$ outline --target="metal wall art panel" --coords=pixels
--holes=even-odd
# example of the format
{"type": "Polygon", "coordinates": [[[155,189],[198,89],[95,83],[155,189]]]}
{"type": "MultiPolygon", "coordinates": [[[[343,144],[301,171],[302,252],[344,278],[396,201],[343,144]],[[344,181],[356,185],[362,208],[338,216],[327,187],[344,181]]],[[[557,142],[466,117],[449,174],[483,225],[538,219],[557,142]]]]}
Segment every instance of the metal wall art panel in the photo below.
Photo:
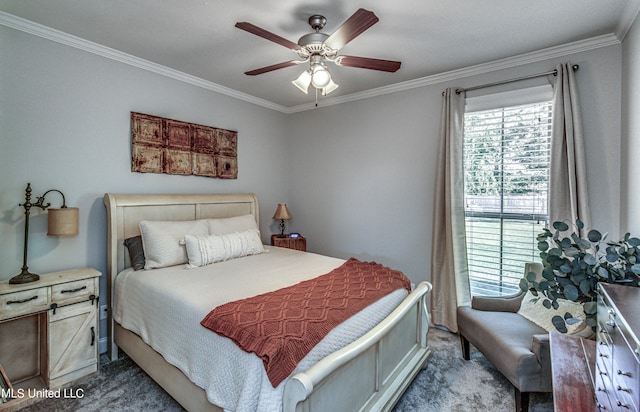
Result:
{"type": "Polygon", "coordinates": [[[131,112],[132,154],[132,161],[131,168],[132,172],[206,176],[227,179],[237,179],[238,168],[237,161],[237,132],[133,112],[131,112]]]}

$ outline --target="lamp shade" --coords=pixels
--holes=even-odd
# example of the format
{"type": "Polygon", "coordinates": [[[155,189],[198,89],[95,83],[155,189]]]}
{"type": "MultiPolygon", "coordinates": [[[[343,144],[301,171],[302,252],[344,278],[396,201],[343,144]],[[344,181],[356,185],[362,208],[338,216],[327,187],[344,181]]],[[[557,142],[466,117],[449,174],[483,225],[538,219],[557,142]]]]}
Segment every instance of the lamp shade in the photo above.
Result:
{"type": "Polygon", "coordinates": [[[301,74],[296,80],[292,81],[293,84],[303,92],[308,95],[308,88],[310,84],[311,80],[311,73],[307,70],[301,73],[301,74]]]}
{"type": "Polygon", "coordinates": [[[286,204],[282,203],[279,203],[276,211],[273,217],[273,219],[282,220],[288,220],[292,217],[288,209],[286,204]]]}
{"type": "Polygon", "coordinates": [[[70,236],[77,235],[79,231],[79,208],[70,208],[66,207],[57,209],[51,208],[48,209],[48,231],[47,235],[52,236],[70,236]]]}
{"type": "Polygon", "coordinates": [[[339,87],[338,84],[337,84],[330,79],[329,83],[324,87],[322,89],[322,95],[325,96],[327,95],[339,87]]]}

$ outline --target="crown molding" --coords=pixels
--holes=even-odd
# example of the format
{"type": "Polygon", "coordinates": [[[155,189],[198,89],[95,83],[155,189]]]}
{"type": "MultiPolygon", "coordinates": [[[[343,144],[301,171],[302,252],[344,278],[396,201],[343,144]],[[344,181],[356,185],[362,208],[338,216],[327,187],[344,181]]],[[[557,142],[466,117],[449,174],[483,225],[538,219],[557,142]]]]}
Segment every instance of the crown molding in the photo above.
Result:
{"type": "MultiPolygon", "coordinates": [[[[614,33],[608,34],[566,44],[519,55],[494,61],[411,80],[344,96],[333,98],[324,99],[322,106],[327,106],[349,102],[392,93],[399,92],[473,76],[533,63],[613,45],[622,43],[614,33]]],[[[289,108],[288,113],[298,112],[313,109],[315,105],[306,104],[289,108]]]]}
{"type": "Polygon", "coordinates": [[[202,88],[284,113],[287,109],[284,106],[229,88],[144,59],[119,51],[43,25],[0,11],[0,24],[8,27],[81,50],[119,62],[202,88]]]}
{"type": "Polygon", "coordinates": [[[14,29],[88,52],[170,78],[283,113],[289,114],[345,103],[436,84],[546,60],[621,43],[640,10],[640,2],[629,2],[627,8],[629,13],[623,13],[626,17],[617,28],[616,32],[523,54],[490,62],[458,69],[386,86],[338,97],[323,99],[320,105],[312,103],[288,107],[229,88],[185,73],[60,31],[4,12],[0,11],[0,24],[14,29]]]}

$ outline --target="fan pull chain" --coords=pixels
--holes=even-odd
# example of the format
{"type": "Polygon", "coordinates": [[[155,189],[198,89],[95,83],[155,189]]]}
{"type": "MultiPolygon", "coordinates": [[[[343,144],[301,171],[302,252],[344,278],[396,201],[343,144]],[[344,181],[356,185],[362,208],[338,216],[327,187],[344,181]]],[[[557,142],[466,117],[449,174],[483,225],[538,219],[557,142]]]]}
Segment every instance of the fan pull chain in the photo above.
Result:
{"type": "Polygon", "coordinates": [[[315,107],[318,107],[318,89],[314,87],[315,91],[315,107]]]}

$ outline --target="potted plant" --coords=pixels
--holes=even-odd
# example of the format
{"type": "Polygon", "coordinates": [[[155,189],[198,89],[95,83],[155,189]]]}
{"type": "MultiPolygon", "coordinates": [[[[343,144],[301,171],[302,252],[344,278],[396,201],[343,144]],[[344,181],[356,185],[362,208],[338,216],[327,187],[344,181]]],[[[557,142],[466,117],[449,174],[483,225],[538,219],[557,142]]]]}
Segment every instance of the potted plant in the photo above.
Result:
{"type": "MultiPolygon", "coordinates": [[[[564,299],[582,304],[586,317],[586,322],[595,332],[597,307],[597,284],[603,282],[640,286],[640,239],[626,234],[618,241],[606,241],[607,234],[602,235],[598,230],[590,230],[585,238],[581,238],[577,232],[585,227],[581,220],[577,219],[574,227],[562,221],[555,221],[552,226],[554,231],[545,228],[537,237],[538,247],[543,266],[542,279],[536,279],[535,273],[528,273],[520,282],[520,287],[525,293],[528,289],[538,299],[542,299],[543,307],[558,309],[558,299],[564,299]]],[[[563,317],[554,315],[552,322],[560,332],[567,333],[566,325],[579,321],[567,312],[563,317]]]]}

